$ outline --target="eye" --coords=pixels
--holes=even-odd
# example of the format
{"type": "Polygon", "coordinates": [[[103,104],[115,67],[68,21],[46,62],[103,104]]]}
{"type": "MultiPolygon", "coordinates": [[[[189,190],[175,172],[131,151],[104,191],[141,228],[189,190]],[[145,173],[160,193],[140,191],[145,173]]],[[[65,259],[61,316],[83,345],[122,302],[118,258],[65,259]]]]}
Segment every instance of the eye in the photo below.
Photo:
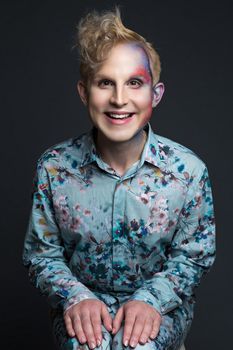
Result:
{"type": "Polygon", "coordinates": [[[128,84],[129,85],[134,88],[136,88],[140,87],[143,83],[140,79],[131,79],[128,84]]]}
{"type": "Polygon", "coordinates": [[[104,79],[98,82],[98,86],[102,88],[106,88],[106,87],[114,85],[113,84],[113,82],[107,79],[104,79]]]}

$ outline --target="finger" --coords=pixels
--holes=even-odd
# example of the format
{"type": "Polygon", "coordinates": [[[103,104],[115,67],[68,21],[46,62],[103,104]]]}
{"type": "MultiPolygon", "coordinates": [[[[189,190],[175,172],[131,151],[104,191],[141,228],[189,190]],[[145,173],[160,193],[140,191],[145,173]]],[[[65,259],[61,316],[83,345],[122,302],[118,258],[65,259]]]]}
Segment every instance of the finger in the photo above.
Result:
{"type": "Polygon", "coordinates": [[[139,339],[141,335],[144,328],[145,323],[145,319],[141,317],[137,317],[135,320],[132,330],[130,338],[129,343],[131,347],[136,347],[139,341],[139,339]]]}
{"type": "Polygon", "coordinates": [[[161,322],[157,319],[156,318],[153,322],[152,330],[150,336],[151,339],[157,338],[155,337],[157,336],[159,331],[160,325],[161,322]]]}
{"type": "Polygon", "coordinates": [[[75,332],[75,334],[80,343],[84,344],[87,340],[84,333],[81,322],[80,318],[77,314],[73,319],[73,328],[75,332]]]}
{"type": "Polygon", "coordinates": [[[145,322],[144,327],[141,334],[139,338],[139,342],[142,344],[145,344],[148,340],[148,339],[150,336],[153,328],[153,324],[154,322],[152,318],[147,318],[145,322]]]}
{"type": "Polygon", "coordinates": [[[125,320],[123,336],[123,344],[126,346],[128,346],[130,338],[131,338],[132,331],[134,326],[136,316],[135,315],[132,311],[127,311],[125,315],[125,320]]]}
{"type": "Polygon", "coordinates": [[[89,313],[85,312],[85,314],[82,314],[81,317],[81,323],[83,330],[84,333],[87,340],[88,345],[90,349],[94,349],[96,346],[96,342],[93,328],[89,313]]]}
{"type": "Polygon", "coordinates": [[[72,324],[71,318],[67,315],[65,315],[64,318],[64,320],[67,332],[70,337],[74,337],[75,336],[75,332],[72,324]]]}
{"type": "Polygon", "coordinates": [[[112,334],[116,334],[119,330],[121,326],[122,320],[123,322],[124,310],[122,305],[118,310],[113,321],[113,327],[112,334]]]}
{"type": "Polygon", "coordinates": [[[101,310],[101,315],[103,322],[103,323],[105,327],[108,331],[112,331],[112,318],[109,313],[107,308],[106,305],[103,304],[101,310]]]}
{"type": "Polygon", "coordinates": [[[98,312],[93,312],[91,315],[91,321],[93,329],[96,342],[98,346],[100,346],[102,342],[102,337],[101,320],[100,313],[98,312]]]}

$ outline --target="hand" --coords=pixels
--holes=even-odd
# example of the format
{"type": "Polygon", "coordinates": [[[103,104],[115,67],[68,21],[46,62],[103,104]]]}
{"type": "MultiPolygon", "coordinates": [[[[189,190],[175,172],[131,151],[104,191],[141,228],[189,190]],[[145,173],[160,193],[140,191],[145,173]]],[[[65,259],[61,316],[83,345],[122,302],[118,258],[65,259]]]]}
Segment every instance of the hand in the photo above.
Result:
{"type": "Polygon", "coordinates": [[[64,315],[64,319],[67,331],[70,337],[76,336],[79,342],[83,344],[87,342],[90,349],[94,349],[96,346],[100,346],[102,342],[102,329],[101,331],[102,320],[105,327],[108,331],[112,331],[112,319],[109,313],[106,305],[101,301],[94,299],[86,299],[71,307],[66,311],[64,315]]]}
{"type": "Polygon", "coordinates": [[[120,307],[113,321],[113,334],[116,334],[119,330],[123,319],[125,319],[124,329],[123,334],[123,342],[124,346],[128,346],[128,343],[132,347],[136,347],[138,343],[145,344],[149,338],[154,339],[158,334],[162,318],[159,312],[152,306],[142,301],[133,300],[127,302],[120,307]]]}

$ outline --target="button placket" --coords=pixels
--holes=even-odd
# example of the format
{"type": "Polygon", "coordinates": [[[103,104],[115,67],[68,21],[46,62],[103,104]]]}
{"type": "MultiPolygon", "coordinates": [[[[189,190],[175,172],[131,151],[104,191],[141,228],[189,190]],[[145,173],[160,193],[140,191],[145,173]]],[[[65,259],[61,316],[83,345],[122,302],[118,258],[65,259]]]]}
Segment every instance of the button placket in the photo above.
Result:
{"type": "Polygon", "coordinates": [[[113,284],[113,288],[117,290],[121,282],[121,270],[122,266],[121,262],[124,261],[125,252],[124,251],[124,224],[125,226],[124,220],[125,210],[126,190],[124,185],[122,179],[119,179],[116,183],[114,194],[113,203],[113,209],[112,213],[113,217],[112,224],[112,238],[113,246],[112,250],[113,284]]]}

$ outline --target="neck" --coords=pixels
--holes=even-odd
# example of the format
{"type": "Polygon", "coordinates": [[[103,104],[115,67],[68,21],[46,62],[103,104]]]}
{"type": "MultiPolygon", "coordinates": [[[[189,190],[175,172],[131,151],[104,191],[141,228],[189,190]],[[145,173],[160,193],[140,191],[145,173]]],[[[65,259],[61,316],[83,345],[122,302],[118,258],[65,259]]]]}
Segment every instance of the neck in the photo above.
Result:
{"type": "Polygon", "coordinates": [[[102,159],[106,163],[112,168],[121,176],[137,161],[140,159],[147,137],[147,133],[142,129],[137,135],[133,137],[133,139],[123,142],[113,142],[110,140],[106,139],[103,135],[99,135],[98,130],[97,132],[96,143],[97,149],[102,159]]]}

